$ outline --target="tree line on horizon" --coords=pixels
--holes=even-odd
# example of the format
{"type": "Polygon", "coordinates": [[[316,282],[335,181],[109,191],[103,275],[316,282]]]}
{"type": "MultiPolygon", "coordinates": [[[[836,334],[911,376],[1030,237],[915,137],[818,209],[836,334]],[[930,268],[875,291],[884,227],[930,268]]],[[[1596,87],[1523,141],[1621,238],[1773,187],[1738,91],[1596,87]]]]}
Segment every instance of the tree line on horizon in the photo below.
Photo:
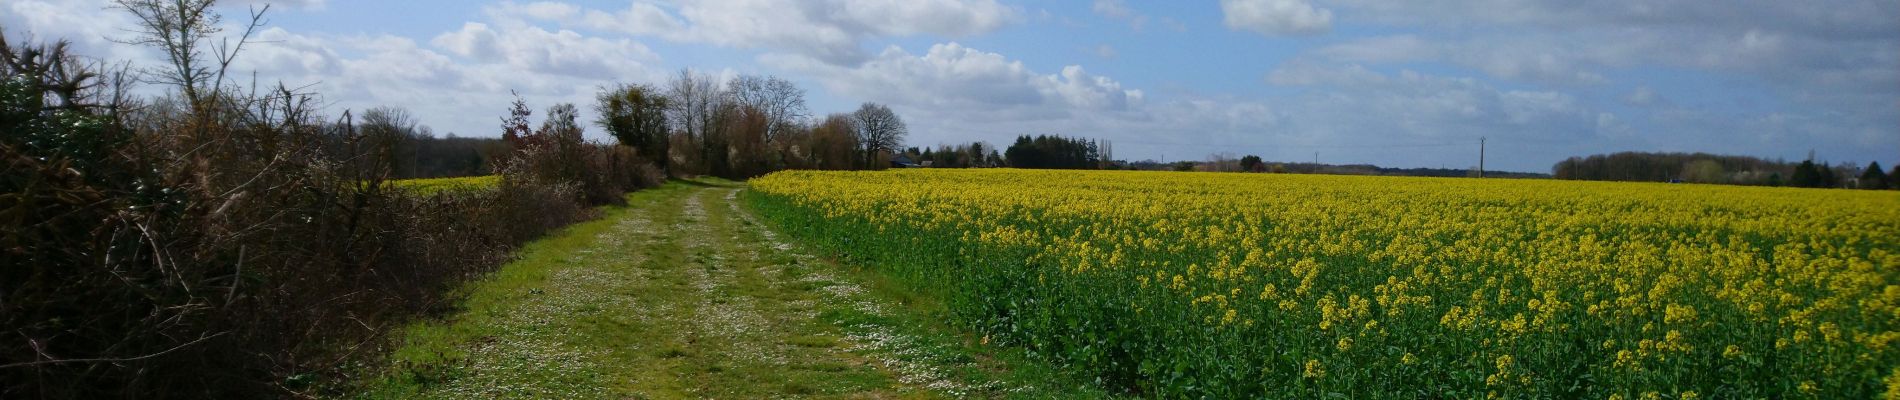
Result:
{"type": "Polygon", "coordinates": [[[663,85],[619,84],[602,90],[597,96],[598,125],[618,141],[650,159],[670,175],[709,175],[741,180],[784,169],[883,169],[898,151],[908,130],[902,118],[885,105],[866,102],[853,112],[829,114],[821,118],[810,118],[802,90],[788,80],[770,76],[741,75],[722,83],[705,74],[684,70],[663,85]]]}
{"type": "MultiPolygon", "coordinates": [[[[581,132],[591,126],[604,130],[615,143],[629,148],[669,176],[711,175],[738,181],[782,169],[821,169],[825,170],[884,169],[899,150],[908,131],[903,119],[887,106],[865,102],[855,111],[810,118],[802,90],[788,80],[772,76],[740,75],[726,81],[684,69],[664,84],[620,83],[601,88],[592,107],[599,117],[590,124],[577,120],[577,106],[561,102],[546,109],[543,118],[581,132]]],[[[399,178],[426,178],[493,174],[494,160],[508,148],[522,145],[534,112],[518,97],[502,118],[499,138],[434,137],[426,126],[413,127],[397,147],[401,155],[396,171],[399,178]]]]}
{"type": "Polygon", "coordinates": [[[1557,179],[1650,182],[1678,182],[1737,185],[1869,189],[1879,190],[1895,188],[1894,176],[1900,176],[1900,165],[1887,172],[1876,160],[1863,167],[1851,163],[1835,164],[1816,162],[1811,158],[1798,162],[1762,159],[1757,157],[1695,153],[1620,152],[1570,158],[1553,165],[1552,176],[1557,179]]]}

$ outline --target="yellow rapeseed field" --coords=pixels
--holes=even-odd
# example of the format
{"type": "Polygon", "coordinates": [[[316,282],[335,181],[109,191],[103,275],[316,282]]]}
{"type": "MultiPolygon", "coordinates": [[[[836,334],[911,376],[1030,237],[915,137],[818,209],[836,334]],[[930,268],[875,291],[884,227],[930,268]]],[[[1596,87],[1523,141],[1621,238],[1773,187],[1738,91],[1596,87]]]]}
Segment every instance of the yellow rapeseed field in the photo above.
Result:
{"type": "Polygon", "coordinates": [[[499,184],[501,176],[497,175],[482,176],[437,178],[407,179],[389,181],[394,187],[404,189],[422,195],[429,195],[447,193],[459,193],[492,189],[499,184]]]}
{"type": "Polygon", "coordinates": [[[959,322],[983,334],[985,343],[1017,346],[1114,387],[1151,397],[1282,398],[1551,397],[1613,399],[1773,398],[1897,398],[1900,390],[1900,192],[1559,181],[1201,173],[991,170],[910,170],[879,172],[781,172],[753,180],[749,200],[780,228],[827,252],[872,265],[941,297],[959,322]]]}

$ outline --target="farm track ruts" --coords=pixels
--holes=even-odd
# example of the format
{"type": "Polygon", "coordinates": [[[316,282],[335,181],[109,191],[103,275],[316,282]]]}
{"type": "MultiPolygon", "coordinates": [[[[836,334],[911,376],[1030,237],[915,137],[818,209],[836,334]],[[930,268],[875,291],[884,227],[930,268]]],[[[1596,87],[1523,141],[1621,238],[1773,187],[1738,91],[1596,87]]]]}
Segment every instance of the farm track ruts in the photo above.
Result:
{"type": "Polygon", "coordinates": [[[556,256],[542,283],[511,288],[501,304],[467,311],[481,317],[463,317],[451,323],[483,325],[464,329],[483,333],[454,343],[455,362],[446,363],[445,379],[411,388],[410,396],[434,398],[892,398],[992,396],[1008,391],[998,382],[965,382],[928,358],[942,352],[896,328],[857,320],[845,324],[820,314],[855,313],[882,317],[899,306],[886,304],[832,265],[795,250],[738,205],[737,186],[692,187],[681,189],[621,214],[585,247],[556,256]]]}

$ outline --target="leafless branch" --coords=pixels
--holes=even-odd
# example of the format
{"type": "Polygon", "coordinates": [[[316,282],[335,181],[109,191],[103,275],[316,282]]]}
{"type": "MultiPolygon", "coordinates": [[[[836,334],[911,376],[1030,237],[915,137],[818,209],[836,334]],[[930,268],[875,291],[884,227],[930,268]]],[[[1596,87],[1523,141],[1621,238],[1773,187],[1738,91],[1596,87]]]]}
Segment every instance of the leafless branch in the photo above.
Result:
{"type": "Polygon", "coordinates": [[[114,363],[136,361],[162,356],[181,349],[186,348],[223,335],[230,332],[219,332],[219,333],[203,336],[195,340],[155,353],[140,356],[124,358],[96,358],[74,359],[53,359],[0,365],[0,369],[55,364],[78,363],[114,363]]]}

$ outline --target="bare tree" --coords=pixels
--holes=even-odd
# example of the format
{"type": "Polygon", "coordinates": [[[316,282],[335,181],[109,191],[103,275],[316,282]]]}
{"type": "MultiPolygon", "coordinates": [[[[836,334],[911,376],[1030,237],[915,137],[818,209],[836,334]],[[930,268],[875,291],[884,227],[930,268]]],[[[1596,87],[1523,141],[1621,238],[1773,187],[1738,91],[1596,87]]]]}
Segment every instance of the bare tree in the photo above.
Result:
{"type": "Polygon", "coordinates": [[[804,91],[785,79],[774,77],[762,77],[751,75],[742,75],[736,77],[728,83],[728,89],[734,101],[741,105],[753,108],[762,113],[769,123],[766,127],[765,141],[770,142],[776,140],[779,133],[808,115],[804,99],[804,91]]]}
{"type": "Polygon", "coordinates": [[[852,115],[857,129],[857,139],[862,153],[860,161],[863,168],[876,168],[872,165],[879,151],[895,153],[901,145],[907,129],[903,121],[887,106],[866,102],[852,115]]]}
{"type": "Polygon", "coordinates": [[[723,120],[727,136],[723,171],[716,171],[716,175],[730,179],[746,179],[764,174],[771,168],[765,141],[766,133],[772,122],[766,112],[747,105],[735,105],[730,113],[723,120]]]}
{"type": "MultiPolygon", "coordinates": [[[[781,168],[800,157],[792,151],[793,146],[786,139],[787,133],[801,128],[803,119],[807,116],[803,90],[783,78],[741,75],[728,82],[727,91],[731,100],[741,111],[758,115],[737,115],[748,120],[748,129],[734,129],[732,133],[745,136],[732,138],[735,148],[744,143],[744,154],[739,154],[747,164],[744,169],[748,170],[781,168]]],[[[754,175],[751,171],[740,174],[740,176],[754,175]]]]}
{"type": "Polygon", "coordinates": [[[363,165],[360,170],[375,174],[400,176],[414,176],[416,166],[414,157],[415,149],[414,139],[417,128],[416,120],[407,110],[395,107],[378,107],[367,110],[361,118],[359,130],[367,150],[362,158],[357,161],[363,165]]]}
{"type": "Polygon", "coordinates": [[[696,142],[703,137],[709,125],[713,124],[712,115],[720,96],[716,82],[709,76],[682,69],[674,78],[667,83],[667,94],[669,101],[670,122],[675,125],[675,129],[696,142]]]}
{"type": "Polygon", "coordinates": [[[839,113],[829,115],[812,128],[808,147],[813,166],[818,169],[835,170],[848,170],[859,164],[854,161],[858,152],[857,129],[855,119],[851,115],[839,113]]]}
{"type": "Polygon", "coordinates": [[[1202,170],[1210,172],[1234,172],[1240,170],[1240,164],[1237,158],[1231,152],[1218,152],[1209,155],[1206,163],[1200,165],[1202,170]]]}
{"type": "Polygon", "coordinates": [[[227,70],[242,48],[264,23],[263,16],[270,6],[252,9],[250,19],[241,35],[235,38],[224,37],[212,42],[214,36],[222,32],[220,15],[210,10],[217,0],[115,0],[114,7],[125,10],[138,19],[135,37],[121,41],[127,44],[150,46],[162,50],[168,62],[164,68],[152,72],[154,83],[178,86],[192,107],[201,108],[205,99],[204,94],[221,92],[227,70]],[[210,59],[206,59],[206,50],[210,51],[210,59]]]}
{"type": "Polygon", "coordinates": [[[667,83],[667,94],[671,106],[669,121],[673,123],[676,131],[685,136],[686,142],[699,144],[698,159],[706,169],[724,168],[726,145],[721,121],[731,107],[726,95],[711,76],[682,69],[676,77],[667,83]]]}

